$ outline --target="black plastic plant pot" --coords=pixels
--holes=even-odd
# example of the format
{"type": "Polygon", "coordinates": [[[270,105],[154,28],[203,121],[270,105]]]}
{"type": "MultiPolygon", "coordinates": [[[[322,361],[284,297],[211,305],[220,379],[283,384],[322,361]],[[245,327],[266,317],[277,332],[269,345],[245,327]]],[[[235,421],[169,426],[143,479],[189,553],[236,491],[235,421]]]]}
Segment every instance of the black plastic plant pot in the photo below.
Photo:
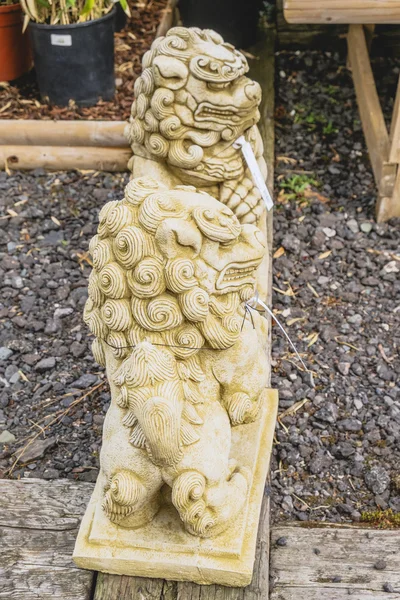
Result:
{"type": "Polygon", "coordinates": [[[262,7],[262,0],[179,0],[179,9],[182,20],[184,26],[189,27],[210,28],[220,33],[226,42],[230,42],[238,48],[246,48],[255,43],[259,13],[262,7]]]}
{"type": "Polygon", "coordinates": [[[91,106],[97,103],[100,99],[109,100],[113,98],[115,90],[114,63],[114,41],[115,7],[107,15],[95,20],[76,24],[64,25],[49,25],[30,22],[29,28],[38,83],[41,96],[44,101],[59,106],[67,106],[72,99],[78,106],[91,106]]]}

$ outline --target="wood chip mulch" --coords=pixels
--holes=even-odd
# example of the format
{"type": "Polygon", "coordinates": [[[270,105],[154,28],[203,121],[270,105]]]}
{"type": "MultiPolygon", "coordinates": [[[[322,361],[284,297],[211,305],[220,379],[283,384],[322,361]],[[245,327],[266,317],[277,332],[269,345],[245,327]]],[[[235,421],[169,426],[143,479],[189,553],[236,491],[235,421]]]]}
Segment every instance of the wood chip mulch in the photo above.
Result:
{"type": "Polygon", "coordinates": [[[115,66],[116,92],[113,100],[106,102],[101,101],[92,107],[78,108],[72,101],[68,107],[49,106],[41,101],[34,70],[11,84],[0,82],[0,119],[17,119],[96,120],[126,120],[129,116],[134,93],[133,89],[135,80],[141,71],[141,59],[143,55],[150,47],[168,0],[147,0],[139,2],[130,2],[132,16],[128,21],[123,31],[115,34],[115,66]]]}

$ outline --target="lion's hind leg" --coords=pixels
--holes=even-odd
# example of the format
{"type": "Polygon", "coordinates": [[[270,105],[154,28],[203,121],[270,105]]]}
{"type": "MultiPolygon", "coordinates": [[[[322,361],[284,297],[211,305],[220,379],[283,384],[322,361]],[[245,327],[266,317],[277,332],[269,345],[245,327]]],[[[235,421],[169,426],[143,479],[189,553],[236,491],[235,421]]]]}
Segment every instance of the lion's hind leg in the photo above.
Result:
{"type": "Polygon", "coordinates": [[[213,537],[226,530],[241,510],[247,496],[249,475],[248,470],[244,468],[238,469],[235,462],[231,460],[228,477],[217,482],[209,482],[199,471],[191,470],[182,472],[174,481],[172,489],[172,501],[178,511],[187,531],[194,535],[201,537],[213,537]]]}
{"type": "Polygon", "coordinates": [[[113,475],[105,489],[105,493],[102,505],[103,510],[110,521],[120,526],[129,528],[140,527],[145,523],[151,521],[154,516],[157,512],[159,507],[159,491],[150,490],[139,476],[131,470],[126,469],[122,469],[113,475]]]}

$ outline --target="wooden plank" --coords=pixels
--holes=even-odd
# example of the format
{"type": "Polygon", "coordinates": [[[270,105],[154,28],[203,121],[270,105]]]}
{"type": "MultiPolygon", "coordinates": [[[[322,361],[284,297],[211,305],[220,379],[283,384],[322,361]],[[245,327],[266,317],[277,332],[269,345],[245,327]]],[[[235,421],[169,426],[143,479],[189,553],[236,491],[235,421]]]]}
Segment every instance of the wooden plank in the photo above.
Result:
{"type": "Polygon", "coordinates": [[[346,2],[346,0],[323,0],[319,2],[312,0],[284,0],[284,15],[286,20],[290,23],[325,23],[370,24],[384,23],[393,24],[400,23],[400,0],[351,0],[346,2]]]}
{"type": "Polygon", "coordinates": [[[68,121],[38,120],[0,120],[0,139],[2,145],[66,146],[96,146],[126,148],[130,146],[124,135],[125,122],[121,121],[68,121]]]}
{"type": "Polygon", "coordinates": [[[400,597],[400,531],[391,531],[375,530],[365,528],[325,526],[319,527],[302,527],[295,524],[288,524],[274,527],[271,536],[271,569],[272,587],[271,600],[343,600],[349,596],[354,600],[374,599],[379,600],[400,597]],[[389,583],[398,594],[390,596],[383,587],[389,583]]]}
{"type": "MultiPolygon", "coordinates": [[[[169,582],[160,580],[121,576],[98,573],[94,600],[149,600],[268,600],[269,578],[268,574],[269,552],[269,498],[264,495],[260,516],[254,572],[252,584],[246,588],[230,588],[216,585],[202,586],[188,582],[169,582]]],[[[267,36],[249,52],[258,58],[249,62],[251,67],[250,76],[258,80],[261,85],[263,94],[263,101],[260,108],[261,120],[259,125],[264,145],[264,154],[268,169],[268,186],[273,190],[274,141],[274,53],[275,35],[273,30],[269,30],[267,36]]],[[[267,221],[269,255],[272,260],[272,214],[268,212],[267,221]]],[[[272,272],[270,268],[268,280],[272,281],[272,272]]]]}
{"type": "MultiPolygon", "coordinates": [[[[360,115],[363,129],[376,182],[379,188],[383,173],[383,163],[387,161],[389,154],[389,139],[371,67],[364,33],[362,25],[350,25],[347,41],[348,45],[349,57],[360,115]]],[[[393,180],[395,175],[395,170],[393,170],[393,180]]]]}
{"type": "Polygon", "coordinates": [[[390,132],[390,141],[389,162],[396,163],[400,163],[400,76],[399,78],[393,111],[390,132]]]}
{"type": "Polygon", "coordinates": [[[79,524],[93,489],[93,484],[66,480],[47,481],[35,479],[28,479],[18,481],[0,480],[0,599],[9,600],[90,600],[93,581],[93,573],[76,568],[71,558],[79,524]]]}
{"type": "Polygon", "coordinates": [[[131,148],[93,147],[32,146],[5,145],[0,147],[0,170],[9,169],[19,169],[26,170],[38,168],[53,170],[71,170],[75,169],[111,171],[126,171],[128,162],[132,154],[131,148]]]}
{"type": "Polygon", "coordinates": [[[342,10],[302,10],[286,10],[284,14],[288,23],[303,23],[316,24],[320,23],[333,24],[365,24],[369,23],[374,24],[380,23],[389,24],[400,24],[400,15],[398,10],[389,10],[382,14],[371,10],[366,12],[364,9],[342,10]]]}
{"type": "Polygon", "coordinates": [[[99,573],[97,579],[94,600],[149,600],[268,600],[269,578],[268,574],[269,550],[269,499],[265,497],[261,510],[256,555],[253,580],[250,586],[243,588],[230,588],[218,585],[203,586],[188,582],[177,582],[136,577],[130,577],[99,573]]]}

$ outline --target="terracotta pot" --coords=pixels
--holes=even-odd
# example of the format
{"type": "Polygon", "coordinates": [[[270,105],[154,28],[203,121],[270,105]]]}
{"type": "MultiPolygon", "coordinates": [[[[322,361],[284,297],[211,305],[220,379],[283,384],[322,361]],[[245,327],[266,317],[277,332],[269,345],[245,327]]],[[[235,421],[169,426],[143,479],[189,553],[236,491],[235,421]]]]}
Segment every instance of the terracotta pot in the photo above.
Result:
{"type": "Polygon", "coordinates": [[[32,62],[28,35],[22,33],[23,17],[21,6],[17,3],[12,5],[0,6],[0,81],[7,81],[16,79],[26,72],[31,68],[32,62]]]}

